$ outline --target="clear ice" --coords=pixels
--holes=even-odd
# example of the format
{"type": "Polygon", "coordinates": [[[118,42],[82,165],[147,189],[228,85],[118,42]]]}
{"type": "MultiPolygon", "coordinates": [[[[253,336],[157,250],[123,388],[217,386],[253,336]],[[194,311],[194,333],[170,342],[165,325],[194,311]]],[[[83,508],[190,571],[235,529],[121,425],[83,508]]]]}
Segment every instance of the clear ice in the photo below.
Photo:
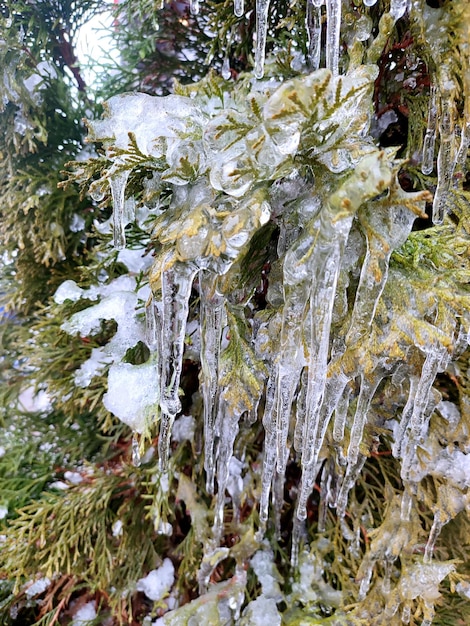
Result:
{"type": "Polygon", "coordinates": [[[339,71],[340,30],[341,26],[341,20],[342,0],[326,0],[327,27],[325,53],[326,51],[326,67],[332,71],[333,75],[338,75],[339,71]]]}
{"type": "Polygon", "coordinates": [[[437,128],[437,89],[436,85],[431,85],[428,109],[428,117],[426,131],[424,139],[421,170],[423,174],[428,175],[432,173],[434,165],[434,156],[437,128]]]}
{"type": "Polygon", "coordinates": [[[438,184],[435,192],[433,206],[433,223],[440,224],[443,222],[444,216],[448,211],[449,199],[453,177],[454,170],[456,163],[456,156],[454,113],[453,108],[449,103],[445,97],[441,97],[441,114],[439,124],[440,143],[437,160],[437,166],[438,184]]]}
{"type": "Polygon", "coordinates": [[[168,462],[168,453],[172,426],[175,418],[181,409],[181,403],[179,397],[179,387],[183,362],[185,333],[189,307],[189,302],[193,281],[197,272],[197,268],[191,264],[175,263],[171,268],[163,270],[161,279],[162,303],[162,320],[161,324],[162,340],[161,354],[159,354],[161,377],[160,405],[161,409],[159,444],[159,456],[161,468],[166,469],[168,462]]]}
{"type": "MultiPolygon", "coordinates": [[[[272,505],[275,530],[279,534],[286,466],[294,455],[303,467],[294,523],[293,553],[297,554],[305,534],[308,500],[322,471],[319,531],[323,527],[328,507],[336,507],[337,516],[346,516],[348,499],[368,456],[362,444],[376,416],[374,400],[396,377],[402,398],[400,421],[394,427],[393,456],[402,460],[403,500],[393,508],[391,549],[404,542],[403,529],[411,519],[419,476],[417,453],[436,403],[432,388],[437,374],[445,369],[457,341],[455,329],[446,323],[430,298],[426,306],[404,287],[405,312],[400,310],[392,290],[401,273],[390,260],[409,240],[413,222],[431,199],[429,192],[405,193],[399,186],[394,151],[377,151],[367,134],[371,112],[358,95],[358,77],[367,93],[376,77],[376,69],[364,65],[340,77],[342,0],[308,0],[306,10],[307,66],[317,71],[322,57],[322,23],[326,12],[325,69],[299,76],[276,86],[256,81],[248,115],[239,111],[226,92],[223,108],[214,96],[204,110],[197,97],[170,96],[156,99],[140,93],[111,98],[104,121],[90,123],[95,138],[107,137],[105,148],[113,166],[92,188],[102,200],[103,180],[110,185],[113,202],[114,245],[125,247],[125,226],[134,219],[135,201],[125,196],[128,177],[137,163],[166,163],[154,174],[157,187],[161,178],[171,187],[172,201],[157,217],[156,242],[162,249],[147,306],[145,338],[152,355],[145,367],[111,362],[104,404],[139,434],[151,419],[160,419],[159,458],[161,469],[167,469],[172,425],[181,408],[179,394],[191,291],[199,292],[200,384],[203,400],[204,464],[208,494],[215,495],[212,549],[222,538],[227,491],[236,509],[242,490],[233,488],[234,447],[242,417],[251,426],[257,421],[259,397],[245,398],[242,379],[236,402],[224,380],[232,363],[226,360],[230,307],[241,306],[225,277],[244,253],[252,235],[274,215],[281,230],[277,245],[279,285],[271,284],[266,297],[277,317],[263,359],[268,375],[259,373],[265,435],[262,466],[258,540],[262,538],[272,505]],[[311,189],[301,188],[299,171],[288,181],[279,173],[296,158],[305,134],[318,137],[308,157],[320,164],[311,189]],[[127,374],[130,380],[142,379],[143,395],[130,397],[123,412],[119,387],[127,374]],[[130,131],[134,139],[132,155],[113,159],[113,150],[130,148],[130,131]],[[334,114],[328,113],[336,97],[346,100],[334,114]],[[183,161],[191,164],[190,174],[182,172],[183,161]]],[[[446,87],[445,68],[437,70],[430,91],[421,167],[423,174],[431,174],[438,140],[437,181],[432,218],[436,225],[443,222],[459,179],[466,171],[470,131],[469,114],[459,121],[451,86],[446,87]]],[[[359,598],[367,597],[377,559],[385,559],[383,590],[391,615],[402,605],[405,618],[412,596],[389,578],[394,558],[386,544],[373,540],[360,574],[359,598]]],[[[255,77],[263,78],[270,0],[256,0],[255,77]]],[[[377,43],[388,27],[416,6],[407,0],[391,0],[387,19],[381,21],[377,43]]],[[[204,588],[216,564],[229,553],[223,550],[206,551],[206,561],[199,573],[204,588]]],[[[423,560],[429,563],[439,531],[447,521],[436,513],[423,560]]],[[[55,295],[58,303],[85,297],[87,292],[70,283],[55,295]]],[[[255,337],[260,325],[256,312],[246,325],[256,345],[269,323],[255,337]]],[[[440,577],[423,563],[414,568],[424,581],[440,577]]],[[[121,296],[120,301],[135,322],[136,298],[121,296]]],[[[359,546],[356,524],[353,530],[342,520],[352,550],[359,546]]],[[[89,378],[101,370],[96,364],[105,352],[96,352],[89,363],[89,378]]],[[[67,332],[84,331],[86,324],[79,315],[67,332]]],[[[223,60],[222,75],[227,81],[231,75],[228,56],[223,60]]],[[[234,0],[235,15],[244,15],[243,0],[234,0]]],[[[102,294],[100,313],[112,294],[102,294]]],[[[198,13],[198,0],[191,0],[191,13],[198,13]]],[[[136,463],[138,448],[136,435],[132,447],[136,463]]],[[[366,42],[371,28],[356,38],[366,42]]],[[[132,338],[144,336],[142,323],[132,338]]],[[[431,597],[423,625],[432,613],[431,597]]],[[[363,0],[364,6],[373,6],[376,0],[363,0]]],[[[251,602],[250,614],[261,610],[251,602]]],[[[468,329],[461,335],[468,344],[468,329]]],[[[85,378],[86,366],[77,375],[85,378]]],[[[258,562],[268,554],[259,552],[258,562]]]]}
{"type": "Polygon", "coordinates": [[[256,0],[256,36],[255,59],[255,64],[254,73],[257,79],[261,79],[264,74],[264,66],[266,50],[266,43],[268,26],[269,0],[256,0]]]}
{"type": "Polygon", "coordinates": [[[215,427],[219,403],[219,387],[218,383],[219,369],[219,357],[224,319],[224,297],[217,292],[217,276],[205,271],[201,271],[199,277],[200,309],[201,339],[201,349],[202,391],[204,403],[204,448],[205,452],[204,463],[206,474],[207,489],[210,494],[214,494],[214,478],[216,457],[215,444],[215,427]]]}

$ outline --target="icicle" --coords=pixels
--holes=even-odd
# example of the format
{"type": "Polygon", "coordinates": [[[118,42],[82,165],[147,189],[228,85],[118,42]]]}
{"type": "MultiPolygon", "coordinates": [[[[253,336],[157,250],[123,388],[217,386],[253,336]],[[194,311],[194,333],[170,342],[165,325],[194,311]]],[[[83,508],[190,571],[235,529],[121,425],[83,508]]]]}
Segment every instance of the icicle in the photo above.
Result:
{"type": "Polygon", "coordinates": [[[225,57],[223,63],[222,67],[221,72],[222,77],[226,80],[229,80],[231,77],[230,61],[228,57],[225,57]]]}
{"type": "Polygon", "coordinates": [[[303,467],[301,483],[301,489],[298,498],[296,513],[296,517],[300,520],[305,520],[307,517],[307,505],[308,499],[314,487],[316,478],[321,468],[321,463],[312,463],[309,465],[303,467]]]}
{"type": "Polygon", "coordinates": [[[391,589],[391,585],[392,561],[386,559],[384,565],[384,575],[382,585],[382,593],[386,596],[390,594],[391,589]]]}
{"type": "Polygon", "coordinates": [[[109,178],[109,182],[113,204],[113,241],[115,249],[123,249],[126,243],[125,234],[126,219],[125,202],[125,193],[127,182],[131,171],[127,170],[126,171],[112,174],[109,178]]]}
{"type": "Polygon", "coordinates": [[[395,458],[401,458],[403,448],[405,444],[405,437],[406,433],[413,409],[418,386],[418,380],[415,376],[411,376],[409,383],[409,389],[407,401],[403,410],[399,426],[396,433],[395,440],[392,447],[392,453],[395,458]]]}
{"type": "Polygon", "coordinates": [[[349,493],[354,486],[363,467],[367,458],[365,455],[359,454],[357,461],[355,465],[349,465],[346,472],[338,494],[336,504],[337,514],[340,518],[345,516],[349,493]]]}
{"type": "Polygon", "coordinates": [[[313,273],[317,278],[310,301],[310,324],[308,342],[310,349],[308,368],[308,381],[306,401],[306,409],[307,418],[303,441],[302,462],[308,464],[312,461],[313,442],[317,433],[318,423],[317,418],[319,413],[326,381],[330,331],[336,286],[344,246],[352,221],[352,216],[334,233],[326,234],[330,240],[330,247],[331,251],[323,264],[319,258],[318,271],[313,273]]]}
{"type": "MultiPolygon", "coordinates": [[[[359,212],[359,220],[366,235],[367,245],[367,251],[362,268],[349,329],[346,338],[346,345],[353,345],[369,334],[371,325],[375,316],[376,309],[388,277],[389,263],[393,250],[401,246],[407,239],[411,231],[416,215],[413,211],[399,204],[392,206],[388,203],[371,203],[359,212]]],[[[415,194],[416,204],[421,200],[425,199],[424,194],[415,194]]]]}
{"type": "Polygon", "coordinates": [[[263,529],[268,518],[269,506],[269,498],[275,467],[277,457],[276,442],[277,438],[276,423],[276,417],[274,407],[277,385],[275,371],[268,380],[266,395],[266,405],[263,420],[263,424],[265,431],[264,454],[263,459],[262,482],[262,487],[260,501],[260,521],[263,529]]]}
{"type": "Polygon", "coordinates": [[[404,488],[401,505],[401,510],[400,514],[402,522],[408,522],[410,521],[412,506],[413,508],[413,500],[416,495],[416,484],[409,482],[404,482],[404,488]]]}
{"type": "Polygon", "coordinates": [[[367,566],[366,572],[364,574],[361,580],[360,585],[358,596],[358,601],[361,602],[365,599],[369,590],[372,578],[373,572],[373,563],[374,562],[370,561],[367,566]]]}
{"type": "Polygon", "coordinates": [[[370,7],[376,4],[377,0],[363,0],[363,4],[366,6],[370,7]]]}
{"type": "Polygon", "coordinates": [[[217,422],[215,428],[216,435],[218,439],[218,452],[216,473],[218,486],[214,516],[213,532],[214,540],[218,543],[222,534],[223,526],[225,502],[225,492],[227,484],[229,471],[229,466],[233,453],[234,443],[239,430],[239,422],[241,415],[230,411],[222,393],[219,397],[219,403],[217,415],[217,422]]]}
{"type": "Polygon", "coordinates": [[[344,432],[347,416],[349,405],[351,390],[351,388],[348,384],[345,388],[342,396],[336,407],[335,412],[335,416],[333,428],[333,440],[339,443],[343,440],[344,436],[344,432]]]}
{"type": "Polygon", "coordinates": [[[322,30],[321,23],[321,5],[317,5],[313,0],[307,0],[306,15],[306,28],[308,43],[307,59],[310,67],[314,70],[318,69],[320,65],[321,47],[321,34],[322,30]]]}
{"type": "Polygon", "coordinates": [[[200,8],[199,4],[199,0],[190,0],[189,5],[190,3],[190,11],[191,15],[198,15],[199,13],[200,8]]]}
{"type": "Polygon", "coordinates": [[[403,608],[401,616],[401,622],[405,624],[409,624],[411,619],[411,608],[410,604],[406,604],[403,608]]]}
{"type": "Polygon", "coordinates": [[[442,530],[444,524],[442,523],[439,511],[437,511],[434,516],[433,524],[431,529],[425,549],[424,558],[424,562],[431,562],[434,549],[436,541],[440,534],[442,530]]]}
{"type": "Polygon", "coordinates": [[[159,453],[161,469],[166,469],[172,425],[177,414],[182,409],[178,394],[183,359],[185,334],[192,284],[197,271],[194,265],[180,263],[176,263],[168,269],[163,270],[161,280],[162,302],[162,347],[160,356],[161,370],[161,394],[160,405],[162,410],[159,441],[159,453]]]}
{"type": "Polygon", "coordinates": [[[218,368],[224,309],[224,298],[216,290],[217,277],[203,270],[199,276],[200,309],[201,347],[201,366],[202,390],[204,405],[204,443],[205,455],[204,464],[206,473],[207,489],[209,494],[214,494],[214,480],[215,460],[214,441],[215,435],[214,430],[218,401],[218,368]]]}
{"type": "Polygon", "coordinates": [[[277,420],[277,472],[284,474],[290,450],[287,441],[290,422],[291,410],[300,374],[301,368],[292,363],[292,369],[288,366],[279,370],[277,384],[277,408],[276,412],[277,420]]]}
{"type": "Polygon", "coordinates": [[[470,121],[465,123],[462,132],[461,136],[461,140],[458,152],[456,159],[456,169],[461,175],[463,179],[467,172],[467,168],[466,164],[467,162],[468,152],[470,144],[470,121]]]}
{"type": "Polygon", "coordinates": [[[139,442],[136,434],[134,433],[132,437],[131,447],[132,453],[132,463],[135,467],[139,467],[141,464],[141,458],[139,446],[139,442]]]}
{"type": "Polygon", "coordinates": [[[242,17],[244,13],[245,9],[244,8],[244,0],[234,0],[234,13],[236,17],[242,17]]]}
{"type": "Polygon", "coordinates": [[[439,124],[440,140],[440,144],[437,161],[437,166],[438,184],[435,193],[433,205],[433,220],[434,224],[442,224],[449,200],[449,194],[456,162],[453,109],[442,97],[441,100],[441,119],[439,124]]]}
{"type": "MultiPolygon", "coordinates": [[[[329,199],[326,205],[314,221],[309,240],[305,240],[307,228],[291,250],[287,253],[284,268],[287,263],[293,272],[297,271],[297,276],[304,274],[315,278],[310,297],[311,314],[308,340],[309,350],[306,428],[303,441],[302,464],[307,465],[316,461],[316,454],[321,446],[328,421],[336,405],[327,407],[322,417],[319,412],[325,388],[328,356],[330,328],[337,281],[345,246],[355,213],[363,203],[391,184],[391,171],[385,161],[383,153],[365,157],[358,165],[355,171],[329,199]],[[301,264],[300,252],[303,252],[308,262],[301,264]],[[307,242],[310,246],[304,249],[307,242]],[[320,426],[318,420],[323,420],[320,426]]],[[[337,389],[333,390],[331,395],[338,401],[349,378],[344,376],[343,387],[337,396],[337,389]]],[[[284,269],[285,281],[287,283],[287,274],[284,269]]]]}
{"type": "Polygon", "coordinates": [[[436,85],[432,85],[430,89],[430,94],[427,125],[423,147],[421,170],[423,174],[428,175],[433,171],[435,144],[437,129],[437,89],[436,85]]]}
{"type": "MultiPolygon", "coordinates": [[[[328,426],[332,415],[338,405],[345,388],[351,379],[351,375],[347,375],[341,371],[330,376],[326,383],[323,401],[318,419],[314,425],[314,429],[310,452],[310,463],[316,463],[319,457],[328,426]]],[[[304,490],[307,488],[302,479],[301,493],[298,501],[307,500],[310,493],[304,490]]],[[[307,457],[301,457],[303,461],[307,457]]]]}
{"type": "Polygon", "coordinates": [[[261,79],[264,74],[264,64],[268,22],[269,0],[256,0],[256,37],[255,60],[255,66],[254,73],[256,78],[261,79]]]}
{"type": "Polygon", "coordinates": [[[334,462],[332,459],[328,459],[323,467],[320,488],[320,499],[317,528],[319,533],[325,532],[326,528],[326,522],[328,507],[334,503],[335,499],[334,491],[332,486],[334,471],[334,462]]]}
{"type": "Polygon", "coordinates": [[[160,349],[161,335],[161,321],[156,302],[153,296],[151,296],[148,301],[145,309],[146,331],[146,341],[147,345],[152,352],[160,349]]]}
{"type": "Polygon", "coordinates": [[[380,374],[374,373],[371,381],[367,380],[365,376],[361,374],[361,383],[359,397],[358,397],[356,410],[350,435],[350,440],[347,454],[348,466],[353,466],[357,463],[359,456],[359,451],[364,429],[367,419],[367,415],[370,404],[377,388],[382,379],[380,374]]]}
{"type": "Polygon", "coordinates": [[[292,535],[291,558],[291,566],[294,568],[298,568],[299,562],[299,558],[300,550],[301,546],[305,544],[308,540],[306,527],[305,522],[302,518],[302,520],[297,517],[294,517],[293,524],[292,535]]]}
{"type": "Polygon", "coordinates": [[[419,382],[417,386],[411,415],[409,419],[409,433],[406,439],[406,448],[402,456],[401,476],[403,481],[409,481],[415,454],[424,423],[424,418],[427,405],[429,401],[433,384],[437,374],[442,368],[447,353],[446,349],[438,349],[430,350],[423,365],[419,382]]]}
{"type": "Polygon", "coordinates": [[[339,72],[339,58],[340,38],[341,16],[341,10],[342,0],[326,0],[327,25],[326,40],[326,68],[331,70],[334,76],[337,76],[339,72]]]}
{"type": "Polygon", "coordinates": [[[273,500],[274,520],[274,524],[276,536],[279,542],[281,539],[281,516],[282,510],[284,503],[284,485],[285,475],[276,472],[274,475],[273,488],[273,500]]]}
{"type": "Polygon", "coordinates": [[[303,369],[301,380],[301,387],[297,399],[296,416],[294,436],[294,448],[297,452],[301,452],[302,446],[304,428],[306,413],[306,395],[308,374],[306,368],[303,369]]]}

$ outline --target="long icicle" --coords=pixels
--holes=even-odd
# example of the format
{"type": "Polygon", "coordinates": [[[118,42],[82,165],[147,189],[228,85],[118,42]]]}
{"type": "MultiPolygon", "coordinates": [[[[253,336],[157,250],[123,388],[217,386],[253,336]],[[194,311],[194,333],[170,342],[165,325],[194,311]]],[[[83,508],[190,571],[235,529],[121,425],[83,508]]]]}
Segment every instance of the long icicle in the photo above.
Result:
{"type": "Polygon", "coordinates": [[[313,70],[317,70],[320,66],[321,48],[321,35],[322,31],[321,22],[321,5],[317,5],[313,0],[307,0],[306,13],[306,29],[308,40],[308,45],[307,58],[309,65],[313,70]]]}
{"type": "Polygon", "coordinates": [[[161,369],[161,392],[160,405],[162,410],[158,448],[160,465],[162,470],[167,468],[169,447],[172,426],[175,418],[181,409],[181,403],[178,396],[183,359],[185,334],[192,284],[197,271],[196,266],[177,262],[168,269],[162,271],[161,287],[162,295],[162,348],[160,357],[161,369]]]}
{"type": "Polygon", "coordinates": [[[265,411],[263,417],[263,424],[265,432],[262,478],[262,484],[260,502],[260,511],[261,533],[262,535],[268,518],[269,508],[269,499],[271,488],[277,457],[277,449],[276,445],[277,437],[277,421],[274,407],[277,384],[276,376],[277,370],[274,369],[272,376],[268,379],[266,393],[266,402],[265,411]]]}
{"type": "MultiPolygon", "coordinates": [[[[384,153],[363,158],[355,171],[331,197],[314,223],[313,240],[316,244],[309,249],[307,257],[310,261],[304,271],[308,270],[308,275],[315,278],[311,296],[312,310],[316,312],[311,316],[310,335],[308,339],[309,351],[309,366],[307,397],[306,401],[307,409],[302,455],[302,463],[305,467],[313,461],[321,405],[326,379],[330,328],[337,281],[343,253],[354,215],[362,204],[382,191],[391,184],[392,173],[386,161],[384,153]]],[[[298,246],[303,244],[301,236],[298,246]]]]}
{"type": "Polygon", "coordinates": [[[360,444],[362,440],[365,425],[367,421],[367,414],[372,400],[378,386],[382,379],[382,374],[374,372],[369,380],[362,374],[359,395],[350,435],[350,440],[347,453],[348,466],[355,466],[359,457],[360,444]]]}
{"type": "Polygon", "coordinates": [[[264,74],[264,65],[266,50],[266,44],[268,24],[269,0],[256,0],[256,36],[255,59],[255,66],[254,73],[257,79],[261,79],[264,74]]]}
{"type": "Polygon", "coordinates": [[[433,171],[434,163],[434,156],[437,127],[437,89],[436,85],[431,85],[430,91],[427,126],[426,129],[423,146],[421,170],[423,174],[428,175],[433,171]]]}
{"type": "Polygon", "coordinates": [[[433,384],[437,374],[442,368],[446,358],[447,352],[446,348],[431,348],[427,354],[424,362],[414,398],[413,409],[409,421],[407,431],[410,430],[405,435],[405,447],[402,451],[402,457],[401,476],[403,481],[408,482],[410,479],[410,475],[419,439],[424,423],[424,418],[426,409],[430,396],[433,384]]]}
{"type": "Polygon", "coordinates": [[[215,451],[214,446],[215,434],[214,430],[218,404],[218,385],[219,357],[222,331],[224,306],[224,298],[216,290],[217,276],[202,270],[199,275],[200,310],[201,346],[201,368],[204,420],[204,446],[205,454],[204,463],[206,474],[207,489],[210,494],[214,494],[215,451]]]}
{"type": "Polygon", "coordinates": [[[441,224],[448,209],[450,188],[452,184],[454,170],[456,163],[455,137],[453,111],[453,101],[450,94],[441,96],[441,118],[439,123],[440,145],[437,160],[437,164],[438,184],[435,193],[433,205],[433,220],[434,224],[441,224]]]}
{"type": "Polygon", "coordinates": [[[326,68],[331,70],[334,76],[337,76],[339,72],[339,58],[340,38],[341,16],[342,0],[326,0],[327,25],[326,40],[326,68]]]}

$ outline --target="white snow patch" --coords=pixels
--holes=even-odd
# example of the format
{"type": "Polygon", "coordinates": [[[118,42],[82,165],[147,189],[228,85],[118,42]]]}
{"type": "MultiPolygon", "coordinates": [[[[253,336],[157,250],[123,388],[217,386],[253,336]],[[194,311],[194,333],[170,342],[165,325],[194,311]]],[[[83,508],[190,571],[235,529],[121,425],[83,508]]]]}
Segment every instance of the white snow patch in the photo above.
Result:
{"type": "Polygon", "coordinates": [[[185,440],[191,441],[194,439],[195,425],[195,419],[190,415],[182,415],[177,419],[175,421],[172,430],[172,439],[177,442],[181,442],[185,440]]]}
{"type": "Polygon", "coordinates": [[[75,485],[79,484],[83,481],[83,477],[81,473],[78,472],[66,471],[64,473],[64,478],[71,483],[75,485]]]}
{"type": "Polygon", "coordinates": [[[112,533],[114,537],[118,537],[122,536],[123,530],[123,522],[120,520],[116,520],[113,525],[112,528],[112,533]]]}
{"type": "Polygon", "coordinates": [[[262,595],[269,599],[273,599],[277,602],[283,598],[279,585],[280,577],[274,564],[274,554],[270,548],[266,550],[258,550],[253,556],[250,561],[250,564],[254,571],[262,587],[262,595]]]}
{"type": "Polygon", "coordinates": [[[0,519],[4,519],[8,514],[8,507],[4,506],[5,505],[0,505],[0,519]]]}
{"type": "Polygon", "coordinates": [[[142,591],[150,600],[155,601],[162,599],[164,596],[170,589],[174,581],[174,567],[170,559],[166,558],[163,562],[162,566],[156,570],[152,570],[147,576],[138,580],[136,587],[137,591],[142,591]]]}
{"type": "Polygon", "coordinates": [[[118,262],[123,263],[127,267],[129,271],[137,274],[141,272],[145,272],[153,263],[153,258],[149,255],[144,256],[145,252],[145,248],[131,249],[125,248],[120,250],[117,258],[118,262]]]}
{"type": "Polygon", "coordinates": [[[49,485],[49,488],[53,489],[64,490],[64,491],[68,489],[69,487],[70,486],[66,483],[62,481],[55,481],[49,485]]]}
{"type": "Polygon", "coordinates": [[[159,392],[157,364],[152,360],[140,365],[133,365],[129,363],[116,363],[111,366],[108,376],[108,390],[103,399],[104,407],[138,433],[143,432],[147,420],[152,417],[157,408],[159,392]]]}
{"type": "Polygon", "coordinates": [[[49,410],[51,406],[49,397],[46,392],[41,390],[36,393],[34,387],[28,387],[21,392],[18,399],[20,409],[26,412],[41,412],[49,410]]]}
{"type": "Polygon", "coordinates": [[[51,582],[50,578],[45,577],[38,580],[26,589],[25,594],[28,599],[31,599],[36,596],[41,594],[50,586],[51,582]]]}
{"type": "Polygon", "coordinates": [[[54,295],[54,301],[58,304],[63,304],[67,300],[74,302],[79,300],[84,297],[85,290],[84,290],[77,285],[75,281],[71,280],[66,280],[58,287],[54,295]]]}
{"type": "Polygon", "coordinates": [[[244,466],[243,462],[233,456],[230,458],[228,471],[229,473],[227,481],[226,488],[228,492],[232,498],[238,498],[243,490],[243,479],[241,475],[244,466]]]}
{"type": "Polygon", "coordinates": [[[71,626],[87,626],[91,622],[96,619],[97,615],[95,606],[95,602],[89,602],[83,606],[78,609],[75,614],[72,621],[71,626]]]}

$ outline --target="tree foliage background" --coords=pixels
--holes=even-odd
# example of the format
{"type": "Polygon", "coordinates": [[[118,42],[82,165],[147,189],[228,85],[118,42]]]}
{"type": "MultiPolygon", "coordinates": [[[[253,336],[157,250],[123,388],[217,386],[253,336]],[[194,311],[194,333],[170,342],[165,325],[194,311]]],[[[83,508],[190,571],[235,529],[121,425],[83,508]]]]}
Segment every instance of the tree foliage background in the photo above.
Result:
{"type": "MultiPolygon", "coordinates": [[[[271,0],[264,82],[253,79],[255,7],[250,4],[238,18],[230,2],[204,2],[195,16],[185,2],[124,1],[117,6],[111,34],[116,44],[107,60],[93,66],[97,81],[88,86],[75,52],[80,25],[110,7],[101,1],[5,1],[0,3],[0,207],[2,316],[0,474],[0,624],[80,624],[80,610],[95,624],[228,624],[383,624],[468,624],[470,614],[468,490],[469,410],[468,388],[469,276],[469,201],[465,139],[470,131],[470,14],[465,0],[413,0],[400,20],[390,19],[389,0],[342,2],[340,71],[354,76],[344,89],[328,74],[313,74],[311,15],[320,15],[319,31],[325,31],[325,12],[315,13],[316,4],[271,0]],[[137,435],[109,409],[112,365],[153,366],[154,352],[149,339],[138,334],[150,290],[161,293],[161,268],[175,245],[177,262],[192,260],[184,238],[193,236],[198,195],[179,201],[178,193],[210,175],[188,158],[177,161],[170,173],[164,158],[143,152],[137,131],[120,147],[102,133],[103,100],[134,90],[154,96],[174,94],[192,100],[214,125],[213,143],[222,156],[242,142],[251,160],[221,183],[207,203],[221,202],[210,226],[216,230],[231,211],[248,212],[247,241],[233,252],[226,236],[230,269],[217,272],[212,294],[223,293],[226,319],[218,382],[226,392],[227,420],[236,414],[234,456],[220,445],[216,481],[227,488],[212,496],[203,431],[203,385],[209,378],[200,357],[201,286],[191,282],[179,394],[182,405],[165,472],[157,464],[164,451],[159,425],[150,420],[137,435]],[[327,375],[331,381],[345,379],[343,431],[338,417],[325,431],[315,465],[305,464],[296,445],[272,480],[273,502],[267,522],[258,506],[269,506],[261,475],[266,476],[272,431],[262,422],[268,366],[275,371],[288,305],[305,286],[283,276],[283,263],[298,241],[317,242],[315,193],[330,212],[342,216],[341,188],[361,191],[348,242],[350,263],[340,267],[327,375]],[[406,453],[396,450],[401,418],[434,352],[434,345],[442,358],[421,401],[425,417],[413,480],[401,469],[406,453]],[[115,163],[130,174],[125,198],[135,197],[137,219],[125,229],[129,255],[111,247],[112,196],[106,186],[115,163]],[[357,315],[362,275],[386,275],[390,260],[390,276],[368,326],[357,315]],[[432,199],[441,184],[445,141],[453,141],[454,166],[445,189],[446,215],[442,224],[431,224],[432,199]],[[442,145],[431,150],[439,168],[423,174],[423,152],[434,88],[442,145]],[[259,147],[261,126],[277,145],[287,146],[289,129],[301,128],[298,148],[272,163],[259,147]],[[370,154],[389,165],[370,165],[390,176],[386,189],[364,181],[359,159],[370,154]],[[311,472],[304,524],[296,516],[302,462],[311,472]],[[134,292],[126,311],[96,312],[119,288],[134,292]],[[175,570],[161,593],[153,596],[144,582],[148,573],[175,570]],[[395,206],[411,210],[405,235],[387,221],[395,206]],[[354,418],[367,392],[371,393],[360,428],[354,418]],[[448,137],[443,124],[446,98],[451,104],[448,137]],[[267,223],[261,215],[266,198],[272,208],[267,223]],[[353,155],[344,167],[333,160],[353,155]],[[122,340],[126,319],[131,330],[122,340]]],[[[293,381],[300,399],[310,367],[304,366],[302,383],[293,381]]],[[[228,261],[211,247],[212,268],[228,261]]],[[[307,325],[305,307],[293,322],[296,329],[307,325]]],[[[294,440],[294,416],[285,437],[294,440]]],[[[198,142],[189,133],[181,143],[198,142]]]]}

